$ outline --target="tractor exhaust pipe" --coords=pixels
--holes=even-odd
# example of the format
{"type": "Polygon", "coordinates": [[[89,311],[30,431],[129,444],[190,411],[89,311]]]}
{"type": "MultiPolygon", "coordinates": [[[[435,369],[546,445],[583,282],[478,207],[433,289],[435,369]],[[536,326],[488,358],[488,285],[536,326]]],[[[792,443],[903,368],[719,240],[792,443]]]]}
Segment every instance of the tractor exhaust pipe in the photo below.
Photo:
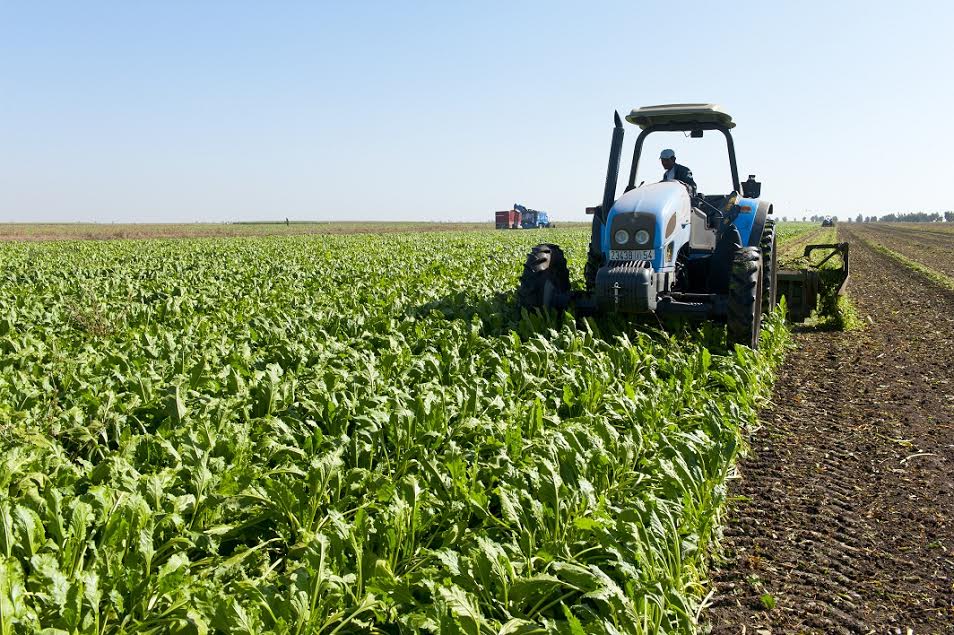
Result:
{"type": "Polygon", "coordinates": [[[605,223],[609,212],[616,198],[615,194],[617,186],[622,149],[624,131],[618,111],[614,111],[614,116],[615,126],[613,130],[607,173],[602,202],[601,217],[601,221],[605,223]]]}
{"type": "Polygon", "coordinates": [[[618,111],[614,111],[614,118],[615,126],[613,131],[606,178],[601,206],[593,219],[590,245],[591,257],[602,258],[600,248],[602,227],[606,223],[609,212],[616,198],[615,194],[618,180],[623,141],[624,131],[618,111]]]}

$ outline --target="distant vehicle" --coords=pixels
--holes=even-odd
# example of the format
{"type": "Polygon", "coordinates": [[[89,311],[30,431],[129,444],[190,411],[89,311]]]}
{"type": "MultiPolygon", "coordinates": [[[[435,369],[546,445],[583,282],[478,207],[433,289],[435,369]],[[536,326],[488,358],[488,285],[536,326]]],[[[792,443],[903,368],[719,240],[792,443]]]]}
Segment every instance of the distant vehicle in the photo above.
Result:
{"type": "Polygon", "coordinates": [[[521,225],[524,229],[541,228],[552,228],[553,224],[549,221],[548,212],[530,209],[515,203],[513,208],[521,213],[521,225]]]}
{"type": "Polygon", "coordinates": [[[833,218],[831,216],[827,216],[823,219],[821,227],[834,227],[835,223],[833,218]]]}
{"type": "Polygon", "coordinates": [[[519,204],[514,204],[513,209],[509,210],[495,212],[495,225],[497,229],[520,229],[551,228],[555,226],[549,219],[548,212],[531,209],[519,204]]]}
{"type": "Polygon", "coordinates": [[[495,223],[496,229],[519,229],[521,226],[521,213],[513,209],[511,210],[499,211],[495,212],[495,223]]]}

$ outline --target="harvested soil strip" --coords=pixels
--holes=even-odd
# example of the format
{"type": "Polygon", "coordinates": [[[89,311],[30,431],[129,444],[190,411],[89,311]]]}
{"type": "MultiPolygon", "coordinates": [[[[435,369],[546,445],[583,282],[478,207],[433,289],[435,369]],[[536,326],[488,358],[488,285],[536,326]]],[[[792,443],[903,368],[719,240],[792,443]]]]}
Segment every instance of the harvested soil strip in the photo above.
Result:
{"type": "Polygon", "coordinates": [[[924,266],[950,277],[954,279],[954,234],[930,233],[891,227],[874,229],[866,227],[862,229],[861,227],[849,230],[856,235],[870,242],[875,242],[924,266]]]}
{"type": "Polygon", "coordinates": [[[851,230],[868,235],[876,235],[886,240],[902,240],[946,247],[954,249],[954,232],[949,232],[921,230],[914,230],[900,227],[882,226],[859,226],[851,230]]]}
{"type": "Polygon", "coordinates": [[[954,383],[954,294],[871,249],[842,227],[842,238],[852,241],[852,277],[848,291],[867,328],[860,332],[804,332],[795,334],[795,346],[778,378],[773,406],[762,413],[763,428],[753,436],[750,456],[739,463],[741,479],[735,483],[724,543],[727,559],[713,573],[715,589],[708,617],[715,633],[906,633],[951,633],[954,629],[954,383]]]}
{"type": "Polygon", "coordinates": [[[896,227],[916,231],[953,235],[954,233],[954,222],[940,222],[938,223],[867,223],[862,226],[867,227],[896,227]]]}

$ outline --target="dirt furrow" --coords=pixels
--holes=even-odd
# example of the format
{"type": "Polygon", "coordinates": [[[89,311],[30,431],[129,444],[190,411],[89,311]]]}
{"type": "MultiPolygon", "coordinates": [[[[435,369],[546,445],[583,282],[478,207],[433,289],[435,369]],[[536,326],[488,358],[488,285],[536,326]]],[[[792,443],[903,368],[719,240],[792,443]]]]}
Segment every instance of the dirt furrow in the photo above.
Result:
{"type": "Polygon", "coordinates": [[[867,327],[861,332],[796,332],[795,346],[779,376],[773,405],[762,414],[764,427],[753,437],[751,455],[742,461],[724,540],[726,561],[713,573],[715,588],[709,619],[715,633],[853,633],[954,633],[954,434],[954,294],[864,245],[852,231],[842,227],[840,239],[852,241],[852,279],[848,291],[867,327]]]}
{"type": "Polygon", "coordinates": [[[876,239],[889,248],[896,242],[915,245],[921,245],[948,250],[954,255],[954,233],[934,233],[896,228],[866,228],[852,229],[857,234],[876,239]]]}
{"type": "Polygon", "coordinates": [[[871,242],[879,244],[908,258],[940,273],[954,278],[954,233],[945,236],[932,235],[914,230],[897,229],[889,227],[875,230],[871,228],[852,228],[856,235],[871,242]]]}
{"type": "Polygon", "coordinates": [[[915,226],[898,225],[882,223],[875,223],[871,224],[859,224],[852,227],[851,230],[864,230],[879,231],[885,233],[903,233],[911,235],[917,235],[946,238],[949,240],[954,237],[954,227],[950,228],[944,225],[926,224],[915,226]]]}

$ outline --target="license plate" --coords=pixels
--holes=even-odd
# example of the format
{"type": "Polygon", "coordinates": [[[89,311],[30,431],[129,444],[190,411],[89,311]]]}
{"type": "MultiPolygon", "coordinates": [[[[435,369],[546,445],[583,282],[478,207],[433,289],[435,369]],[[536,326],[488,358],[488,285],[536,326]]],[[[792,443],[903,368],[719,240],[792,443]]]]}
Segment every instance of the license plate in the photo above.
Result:
{"type": "Polygon", "coordinates": [[[654,257],[654,250],[610,250],[610,260],[621,261],[652,260],[654,257]]]}

